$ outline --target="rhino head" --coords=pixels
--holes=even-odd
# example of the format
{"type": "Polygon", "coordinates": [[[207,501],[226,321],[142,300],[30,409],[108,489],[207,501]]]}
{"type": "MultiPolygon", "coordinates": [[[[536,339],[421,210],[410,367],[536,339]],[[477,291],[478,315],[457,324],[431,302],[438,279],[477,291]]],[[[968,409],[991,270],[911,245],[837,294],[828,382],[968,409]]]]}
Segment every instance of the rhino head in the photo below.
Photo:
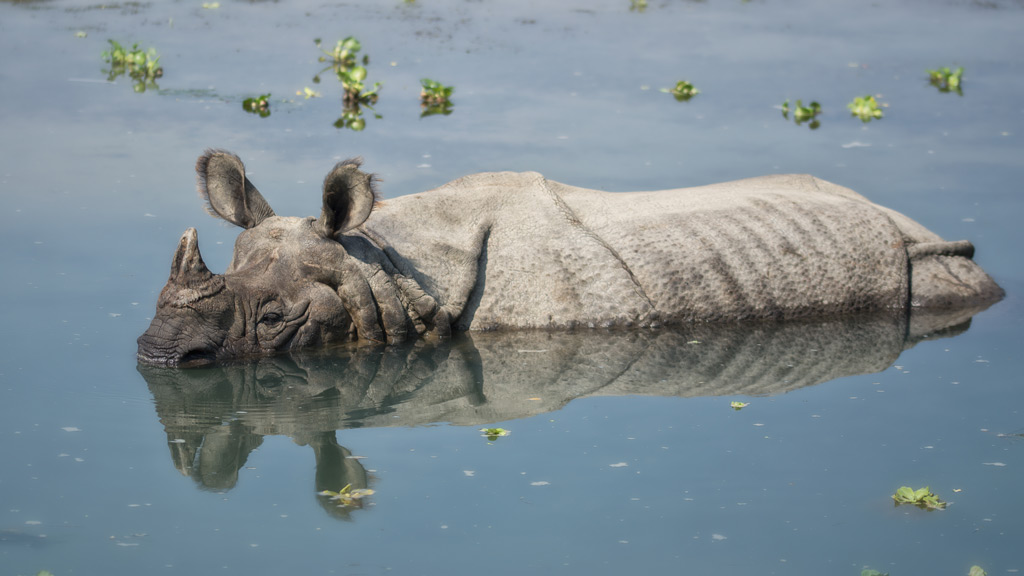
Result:
{"type": "Polygon", "coordinates": [[[402,341],[411,329],[426,331],[423,318],[431,319],[437,305],[408,279],[398,278],[383,252],[362,236],[348,234],[367,220],[376,202],[372,176],[361,171],[358,159],[339,162],[324,180],[322,213],[319,218],[277,217],[264,198],[246,177],[243,164],[235,155],[213,149],[199,158],[197,165],[199,194],[207,201],[208,212],[244,229],[236,240],[233,258],[225,274],[213,274],[202,261],[195,229],[190,228],[183,234],[173,257],[169,280],[158,298],[156,313],[148,330],[138,340],[138,360],[148,364],[190,366],[243,357],[258,356],[295,348],[358,340],[379,343],[402,341]]]}

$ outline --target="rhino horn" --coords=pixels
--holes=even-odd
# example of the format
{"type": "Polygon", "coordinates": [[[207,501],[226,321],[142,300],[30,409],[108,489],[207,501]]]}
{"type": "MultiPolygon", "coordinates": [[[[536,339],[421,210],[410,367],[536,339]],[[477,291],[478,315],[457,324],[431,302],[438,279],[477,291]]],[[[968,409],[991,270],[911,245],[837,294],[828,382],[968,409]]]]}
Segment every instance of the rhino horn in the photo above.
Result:
{"type": "Polygon", "coordinates": [[[197,232],[195,228],[188,228],[181,237],[172,261],[171,271],[167,285],[161,297],[162,303],[170,303],[178,306],[182,306],[196,301],[202,298],[219,292],[224,286],[223,276],[214,274],[206,267],[199,250],[197,232]]]}

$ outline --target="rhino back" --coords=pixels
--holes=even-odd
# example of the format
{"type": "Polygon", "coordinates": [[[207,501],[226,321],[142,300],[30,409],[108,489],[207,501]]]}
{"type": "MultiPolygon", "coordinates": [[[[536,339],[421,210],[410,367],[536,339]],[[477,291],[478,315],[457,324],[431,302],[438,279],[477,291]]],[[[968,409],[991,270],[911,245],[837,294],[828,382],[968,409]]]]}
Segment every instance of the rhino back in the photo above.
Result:
{"type": "Polygon", "coordinates": [[[998,300],[1003,291],[970,259],[970,243],[949,243],[906,216],[877,205],[849,189],[805,175],[768,176],[700,187],[651,192],[611,193],[573,187],[544,179],[539,173],[504,173],[470,175],[431,191],[388,200],[371,215],[361,232],[387,254],[399,273],[413,279],[436,299],[456,329],[561,328],[580,326],[636,326],[698,320],[787,319],[909,307],[912,286],[915,306],[949,307],[998,300]]]}
{"type": "Polygon", "coordinates": [[[635,193],[605,193],[551,184],[586,226],[616,250],[658,310],[670,320],[706,320],[780,318],[841,314],[873,309],[906,307],[908,290],[908,266],[903,232],[886,212],[850,190],[806,176],[770,176],[688,189],[635,193]]]}

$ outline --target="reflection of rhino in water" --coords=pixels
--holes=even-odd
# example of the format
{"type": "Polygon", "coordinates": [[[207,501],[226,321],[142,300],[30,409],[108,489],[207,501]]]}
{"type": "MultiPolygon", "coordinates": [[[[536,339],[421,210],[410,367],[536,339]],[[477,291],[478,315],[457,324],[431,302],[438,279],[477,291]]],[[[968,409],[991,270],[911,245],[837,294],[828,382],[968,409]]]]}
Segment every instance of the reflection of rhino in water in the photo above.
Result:
{"type": "Polygon", "coordinates": [[[438,422],[478,426],[557,410],[575,398],[600,395],[712,396],[776,394],[850,375],[881,371],[891,365],[903,350],[926,336],[952,335],[966,329],[970,318],[948,318],[941,324],[911,328],[900,315],[883,315],[820,323],[771,323],[740,326],[692,325],[686,330],[626,332],[586,331],[577,334],[530,331],[462,335],[442,343],[419,342],[393,347],[350,347],[263,358],[253,363],[203,367],[187,370],[140,365],[167,433],[175,466],[205,486],[224,489],[232,486],[249,453],[267,435],[286,435],[315,449],[317,463],[317,490],[367,486],[366,471],[335,441],[335,430],[372,426],[408,426],[438,422]]]}
{"type": "Polygon", "coordinates": [[[970,242],[946,242],[905,216],[874,204],[852,191],[808,176],[773,176],[683,190],[613,194],[564,186],[535,174],[498,173],[469,176],[432,191],[375,203],[370,177],[353,162],[339,163],[325,180],[322,214],[318,219],[278,217],[246,177],[241,160],[226,152],[210,151],[198,160],[200,191],[213,214],[242,227],[228,272],[215,276],[203,265],[194,228],[183,234],[151,326],[139,339],[138,359],[151,364],[189,365],[352,340],[395,343],[428,331],[446,339],[451,331],[508,328],[640,327],[701,321],[769,320],[834,317],[880,310],[951,310],[986,306],[1002,297],[1003,292],[973,260],[970,242]]]}

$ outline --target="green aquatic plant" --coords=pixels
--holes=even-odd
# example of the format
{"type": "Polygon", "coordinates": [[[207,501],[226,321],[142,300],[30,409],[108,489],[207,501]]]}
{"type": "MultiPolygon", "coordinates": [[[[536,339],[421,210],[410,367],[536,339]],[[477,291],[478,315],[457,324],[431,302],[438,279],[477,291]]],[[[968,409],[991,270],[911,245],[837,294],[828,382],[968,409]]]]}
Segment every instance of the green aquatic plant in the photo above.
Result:
{"type": "Polygon", "coordinates": [[[349,36],[337,42],[333,50],[329,51],[323,49],[319,37],[313,41],[325,56],[318,57],[320,62],[330,62],[328,66],[313,77],[313,83],[320,83],[320,73],[333,69],[344,90],[343,102],[346,110],[364,104],[371,104],[377,101],[381,83],[375,83],[372,88],[368,89],[364,82],[368,73],[366,67],[369,62],[369,57],[365,54],[361,59],[361,65],[358,55],[361,49],[361,44],[355,37],[349,36]]]}
{"type": "Polygon", "coordinates": [[[241,107],[247,112],[259,115],[261,117],[268,117],[270,114],[269,100],[272,95],[268,93],[255,97],[244,99],[241,107]]]}
{"type": "Polygon", "coordinates": [[[738,411],[749,405],[749,403],[737,401],[734,401],[730,403],[730,405],[734,410],[738,411]]]}
{"type": "Polygon", "coordinates": [[[930,491],[929,486],[915,490],[907,486],[901,486],[892,496],[896,505],[905,504],[912,504],[921,508],[930,510],[946,508],[947,504],[930,491]]]}
{"type": "Polygon", "coordinates": [[[101,53],[101,57],[111,66],[108,75],[108,81],[112,81],[122,75],[126,74],[135,81],[133,87],[136,92],[144,92],[148,88],[158,88],[155,81],[163,75],[163,69],[159,63],[159,56],[154,47],[145,52],[139,48],[137,43],[132,45],[131,49],[126,48],[113,39],[109,39],[110,49],[101,53]]]}
{"type": "Polygon", "coordinates": [[[485,437],[490,441],[494,442],[497,438],[507,436],[510,434],[510,431],[502,428],[483,428],[479,431],[484,433],[481,435],[485,437]]]}
{"type": "Polygon", "coordinates": [[[659,91],[666,93],[670,93],[678,101],[687,101],[701,92],[693,85],[693,84],[685,80],[681,80],[676,83],[675,88],[663,88],[659,91]]]}
{"type": "MultiPolygon", "coordinates": [[[[809,128],[813,130],[820,126],[820,121],[817,120],[817,116],[821,113],[821,107],[819,103],[815,101],[810,102],[809,106],[803,106],[801,99],[796,101],[795,106],[792,110],[794,120],[797,125],[801,125],[804,122],[809,122],[809,128]]],[[[791,111],[788,98],[782,105],[782,114],[784,118],[788,119],[791,111]]]]}
{"type": "Polygon", "coordinates": [[[450,98],[454,91],[454,87],[446,86],[439,82],[428,78],[424,78],[420,81],[422,86],[420,95],[421,107],[423,111],[420,118],[437,114],[448,115],[452,112],[451,108],[452,104],[450,98]]]}
{"type": "Polygon", "coordinates": [[[326,490],[319,492],[318,495],[328,497],[330,500],[338,502],[337,506],[341,508],[361,506],[362,499],[375,493],[373,489],[352,489],[350,484],[348,484],[337,492],[326,490]]]}
{"type": "Polygon", "coordinates": [[[635,11],[641,13],[645,11],[648,5],[647,0],[630,0],[630,11],[635,11]]]}
{"type": "MultiPolygon", "coordinates": [[[[342,114],[334,123],[335,127],[341,129],[346,128],[358,132],[364,130],[366,122],[363,116],[363,106],[357,105],[345,107],[342,114]]],[[[383,117],[374,111],[368,104],[364,106],[374,112],[374,117],[378,119],[383,117]]]]}
{"type": "Polygon", "coordinates": [[[851,115],[859,118],[866,123],[874,119],[878,119],[882,118],[883,114],[875,97],[871,95],[867,95],[862,97],[856,97],[853,101],[848,104],[848,108],[851,112],[851,115]]]}
{"type": "MultiPolygon", "coordinates": [[[[357,55],[361,48],[361,44],[355,37],[349,36],[337,42],[333,50],[329,52],[323,49],[320,38],[313,39],[316,46],[325,56],[320,56],[319,61],[324,62],[330,60],[335,65],[347,68],[357,65],[357,55]]],[[[365,65],[369,63],[369,57],[364,54],[362,62],[365,65]]]]}
{"type": "Polygon", "coordinates": [[[343,101],[346,107],[362,104],[371,104],[376,103],[381,85],[382,83],[376,82],[372,89],[367,90],[364,81],[368,72],[364,66],[357,65],[347,68],[339,68],[336,70],[338,78],[342,83],[344,91],[343,101]]]}
{"type": "Polygon", "coordinates": [[[935,70],[926,70],[929,77],[929,82],[933,85],[937,87],[940,92],[954,92],[962,96],[961,82],[962,82],[963,67],[957,67],[954,71],[947,67],[943,67],[935,70]]]}
{"type": "Polygon", "coordinates": [[[987,572],[978,565],[973,565],[969,571],[968,576],[987,576],[987,572]]]}

